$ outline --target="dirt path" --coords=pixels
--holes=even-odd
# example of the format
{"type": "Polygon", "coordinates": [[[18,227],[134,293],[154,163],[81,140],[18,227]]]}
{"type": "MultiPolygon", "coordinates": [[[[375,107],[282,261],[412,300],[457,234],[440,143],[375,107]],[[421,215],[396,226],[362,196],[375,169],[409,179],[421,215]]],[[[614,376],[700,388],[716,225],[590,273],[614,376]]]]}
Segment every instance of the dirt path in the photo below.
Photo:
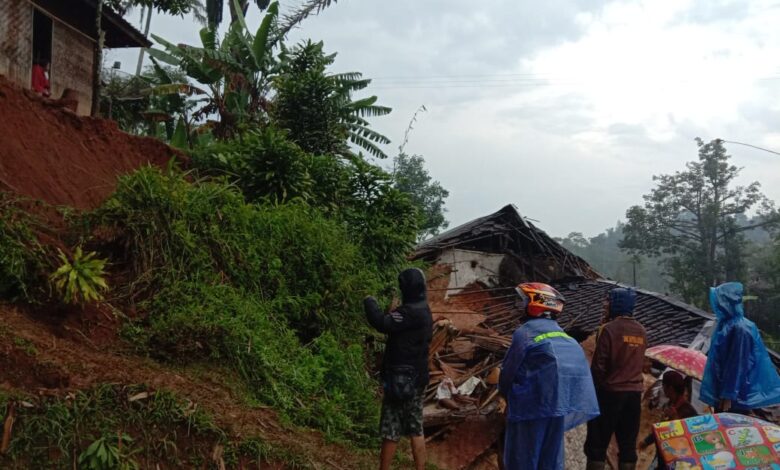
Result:
{"type": "Polygon", "coordinates": [[[49,322],[36,321],[16,309],[0,306],[0,371],[0,386],[31,392],[64,395],[69,391],[84,389],[102,383],[133,384],[146,384],[151,390],[167,389],[189,400],[213,416],[217,424],[235,438],[258,437],[269,443],[303,456],[316,468],[373,468],[372,455],[358,453],[341,445],[326,443],[318,432],[291,428],[281,424],[276,413],[271,409],[246,405],[238,387],[233,388],[214,372],[174,370],[145,358],[112,352],[109,347],[97,345],[73,326],[63,325],[56,327],[49,322]],[[19,347],[20,343],[35,350],[35,354],[25,354],[19,347]]]}

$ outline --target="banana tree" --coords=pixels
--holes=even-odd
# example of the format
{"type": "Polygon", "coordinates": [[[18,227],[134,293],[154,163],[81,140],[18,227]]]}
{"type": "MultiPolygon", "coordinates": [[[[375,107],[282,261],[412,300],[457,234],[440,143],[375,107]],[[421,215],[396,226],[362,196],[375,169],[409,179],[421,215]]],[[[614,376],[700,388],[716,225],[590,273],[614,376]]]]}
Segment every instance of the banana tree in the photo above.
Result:
{"type": "MultiPolygon", "coordinates": [[[[272,33],[277,27],[279,6],[277,1],[269,5],[265,16],[255,34],[250,33],[242,13],[220,41],[214,28],[206,27],[200,31],[201,47],[171,43],[156,35],[151,35],[164,49],[149,49],[148,53],[154,59],[183,69],[190,78],[204,86],[205,90],[194,91],[188,83],[170,84],[154,91],[158,93],[171,92],[176,93],[201,94],[206,98],[204,104],[193,114],[197,118],[219,117],[217,121],[211,122],[215,137],[227,138],[244,126],[263,122],[267,119],[268,97],[271,78],[279,72],[280,64],[274,55],[274,49],[280,42],[277,35],[272,33]]],[[[240,8],[238,0],[233,0],[235,7],[240,8]]]]}

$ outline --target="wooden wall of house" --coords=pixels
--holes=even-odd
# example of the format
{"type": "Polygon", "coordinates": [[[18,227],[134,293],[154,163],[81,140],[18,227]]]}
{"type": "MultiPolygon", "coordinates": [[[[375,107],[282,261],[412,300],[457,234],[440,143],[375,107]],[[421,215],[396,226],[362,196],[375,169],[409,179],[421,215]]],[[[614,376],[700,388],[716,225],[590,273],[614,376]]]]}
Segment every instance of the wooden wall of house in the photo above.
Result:
{"type": "Polygon", "coordinates": [[[33,18],[31,4],[26,0],[0,0],[0,73],[19,85],[29,88],[31,83],[32,41],[33,18]]]}
{"type": "MultiPolygon", "coordinates": [[[[93,40],[87,37],[56,18],[52,17],[52,24],[51,93],[53,98],[60,98],[64,90],[68,88],[75,91],[79,99],[78,113],[84,115],[89,114],[91,110],[93,50],[93,40]]],[[[33,4],[28,0],[0,0],[0,73],[19,85],[28,89],[31,85],[32,50],[33,36],[33,4]]]]}
{"type": "Polygon", "coordinates": [[[76,91],[78,95],[78,114],[87,115],[91,112],[92,98],[92,69],[94,60],[93,51],[93,41],[64,24],[55,20],[53,26],[53,36],[51,74],[51,87],[52,97],[60,98],[66,88],[76,91]]]}

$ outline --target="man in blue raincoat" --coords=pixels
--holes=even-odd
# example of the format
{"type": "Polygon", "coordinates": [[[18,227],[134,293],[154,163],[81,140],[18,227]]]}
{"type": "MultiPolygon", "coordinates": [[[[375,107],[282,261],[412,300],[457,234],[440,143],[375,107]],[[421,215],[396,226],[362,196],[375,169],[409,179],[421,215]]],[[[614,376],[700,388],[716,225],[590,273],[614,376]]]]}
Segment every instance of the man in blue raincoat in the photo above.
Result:
{"type": "Polygon", "coordinates": [[[540,283],[525,283],[516,289],[522,301],[522,308],[529,320],[514,332],[511,345],[504,359],[499,380],[499,390],[507,402],[507,421],[504,446],[504,468],[508,470],[564,470],[564,432],[597,416],[599,411],[588,362],[580,345],[560,328],[554,317],[562,311],[564,300],[560,293],[548,285],[540,283]]]}
{"type": "Polygon", "coordinates": [[[710,302],[717,321],[712,337],[703,379],[700,390],[700,400],[714,407],[718,412],[732,411],[743,412],[780,403],[780,378],[763,343],[756,325],[745,317],[742,301],[744,289],[740,282],[728,282],[710,290],[710,302]]]}

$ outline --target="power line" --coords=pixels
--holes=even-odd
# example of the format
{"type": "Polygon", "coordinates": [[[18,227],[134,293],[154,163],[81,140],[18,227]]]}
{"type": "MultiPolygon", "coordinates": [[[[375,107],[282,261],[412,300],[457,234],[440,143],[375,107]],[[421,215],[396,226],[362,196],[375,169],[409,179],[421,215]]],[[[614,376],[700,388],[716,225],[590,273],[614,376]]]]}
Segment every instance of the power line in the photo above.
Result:
{"type": "Polygon", "coordinates": [[[726,143],[741,145],[749,147],[760,150],[780,156],[780,152],[775,151],[764,148],[750,144],[740,142],[723,140],[724,139],[716,139],[721,142],[726,143]]]}
{"type": "MultiPolygon", "coordinates": [[[[587,84],[603,83],[609,81],[600,79],[586,80],[554,79],[548,78],[488,79],[474,80],[470,79],[456,80],[430,80],[422,79],[416,82],[411,81],[401,82],[374,78],[372,89],[420,89],[443,88],[509,88],[567,86],[573,86],[587,84]]],[[[695,83],[693,79],[675,79],[671,80],[654,80],[656,87],[677,83],[695,83]]],[[[753,81],[773,81],[780,80],[780,76],[755,78],[753,81]]],[[[630,82],[634,80],[614,80],[621,83],[630,82]]],[[[640,85],[646,87],[649,85],[640,85]]]]}

